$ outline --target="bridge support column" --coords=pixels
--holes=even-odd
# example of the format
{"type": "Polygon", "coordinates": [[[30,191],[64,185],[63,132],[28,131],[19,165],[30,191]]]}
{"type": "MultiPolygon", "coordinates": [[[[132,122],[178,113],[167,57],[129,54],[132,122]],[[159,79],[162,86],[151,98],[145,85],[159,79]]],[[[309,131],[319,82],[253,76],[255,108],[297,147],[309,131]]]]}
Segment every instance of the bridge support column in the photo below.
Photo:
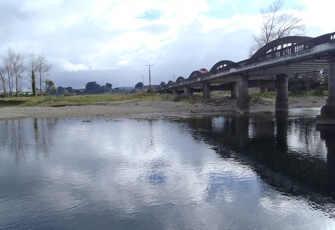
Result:
{"type": "Polygon", "coordinates": [[[241,113],[248,113],[249,111],[249,79],[248,75],[241,75],[238,81],[238,98],[237,103],[238,111],[241,113]]]}
{"type": "Polygon", "coordinates": [[[275,111],[278,112],[284,112],[288,111],[288,76],[285,74],[281,74],[283,75],[278,75],[276,76],[277,80],[277,95],[275,105],[275,111]]]}
{"type": "Polygon", "coordinates": [[[211,95],[210,88],[210,84],[209,82],[205,82],[204,84],[203,82],[203,97],[205,100],[210,99],[211,95]]]}
{"type": "Polygon", "coordinates": [[[190,87],[188,86],[184,86],[184,95],[189,96],[190,94],[190,87]]]}
{"type": "Polygon", "coordinates": [[[328,89],[328,97],[326,103],[326,105],[321,108],[321,115],[317,116],[316,121],[317,125],[335,125],[335,57],[332,57],[328,59],[329,64],[329,68],[328,89]]]}
{"type": "Polygon", "coordinates": [[[237,99],[238,97],[238,83],[236,82],[232,82],[231,85],[231,98],[233,99],[237,99]]]}
{"type": "Polygon", "coordinates": [[[172,91],[173,95],[177,95],[178,93],[178,92],[176,88],[173,88],[172,91]]]}
{"type": "Polygon", "coordinates": [[[265,80],[261,80],[260,93],[264,93],[267,92],[267,82],[265,80]]]}

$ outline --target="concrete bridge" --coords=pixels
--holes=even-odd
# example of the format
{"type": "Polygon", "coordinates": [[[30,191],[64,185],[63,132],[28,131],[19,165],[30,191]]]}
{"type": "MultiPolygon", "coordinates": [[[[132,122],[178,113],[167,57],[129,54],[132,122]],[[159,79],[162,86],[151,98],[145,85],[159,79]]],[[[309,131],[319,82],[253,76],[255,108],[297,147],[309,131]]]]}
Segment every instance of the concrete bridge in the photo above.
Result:
{"type": "Polygon", "coordinates": [[[277,93],[275,108],[276,112],[288,111],[288,77],[300,73],[304,73],[316,71],[321,71],[327,69],[329,74],[328,85],[329,95],[325,105],[321,110],[321,115],[317,117],[317,124],[324,125],[335,125],[335,32],[313,38],[304,36],[291,36],[278,39],[271,42],[261,48],[250,58],[239,62],[235,62],[228,60],[222,60],[216,63],[209,71],[205,68],[191,72],[188,78],[179,77],[175,82],[161,83],[157,91],[176,94],[181,93],[188,95],[196,91],[202,91],[204,99],[209,99],[213,90],[231,90],[231,98],[237,98],[237,107],[240,113],[249,113],[249,87],[259,87],[263,89],[270,86],[276,87],[277,93]]]}

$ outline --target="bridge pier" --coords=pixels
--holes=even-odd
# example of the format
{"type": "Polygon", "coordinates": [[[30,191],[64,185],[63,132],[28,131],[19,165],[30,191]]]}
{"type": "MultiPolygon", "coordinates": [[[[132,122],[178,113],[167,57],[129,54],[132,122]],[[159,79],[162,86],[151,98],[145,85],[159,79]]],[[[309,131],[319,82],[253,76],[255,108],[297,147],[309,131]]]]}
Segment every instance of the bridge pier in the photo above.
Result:
{"type": "Polygon", "coordinates": [[[249,111],[249,76],[247,75],[240,75],[240,77],[238,81],[238,98],[237,103],[238,111],[241,113],[248,113],[249,111]]]}
{"type": "Polygon", "coordinates": [[[206,100],[210,99],[211,95],[210,88],[210,83],[208,82],[204,82],[203,85],[203,98],[206,100]]]}
{"type": "Polygon", "coordinates": [[[190,94],[190,87],[188,86],[184,86],[184,95],[189,96],[190,94]]]}
{"type": "Polygon", "coordinates": [[[268,90],[267,86],[267,82],[265,80],[261,80],[260,93],[264,93],[267,92],[267,88],[268,90]]]}
{"type": "Polygon", "coordinates": [[[319,125],[335,125],[335,57],[332,57],[328,59],[329,67],[328,88],[328,97],[326,103],[326,105],[321,108],[321,115],[317,116],[316,119],[316,123],[319,125]]]}
{"type": "Polygon", "coordinates": [[[179,94],[178,93],[177,88],[173,88],[172,90],[172,94],[175,95],[179,94]]]}
{"type": "Polygon", "coordinates": [[[237,99],[238,97],[238,83],[236,82],[232,82],[231,85],[231,98],[233,99],[237,99]]]}
{"type": "Polygon", "coordinates": [[[277,95],[275,105],[275,111],[278,112],[287,112],[288,110],[288,76],[285,74],[281,74],[283,75],[278,75],[276,76],[277,80],[277,95]]]}

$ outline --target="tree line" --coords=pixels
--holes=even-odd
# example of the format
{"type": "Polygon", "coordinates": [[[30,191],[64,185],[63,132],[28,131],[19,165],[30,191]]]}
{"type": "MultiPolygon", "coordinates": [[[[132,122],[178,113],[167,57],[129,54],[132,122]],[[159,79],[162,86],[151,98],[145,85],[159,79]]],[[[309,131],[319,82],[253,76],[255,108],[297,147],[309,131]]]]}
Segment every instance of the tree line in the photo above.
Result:
{"type": "Polygon", "coordinates": [[[33,96],[39,95],[43,95],[43,88],[45,83],[45,87],[54,87],[53,81],[46,79],[51,69],[52,65],[48,63],[47,59],[45,58],[43,54],[31,54],[26,56],[9,48],[6,53],[2,58],[0,65],[0,89],[4,97],[8,97],[19,96],[26,81],[30,82],[33,96]]]}

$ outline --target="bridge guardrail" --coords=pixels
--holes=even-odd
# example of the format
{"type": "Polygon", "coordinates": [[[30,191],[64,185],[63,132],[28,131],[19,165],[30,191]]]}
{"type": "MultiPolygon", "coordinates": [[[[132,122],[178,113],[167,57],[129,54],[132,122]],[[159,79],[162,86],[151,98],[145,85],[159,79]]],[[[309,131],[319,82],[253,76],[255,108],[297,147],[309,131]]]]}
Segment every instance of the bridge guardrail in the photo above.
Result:
{"type": "Polygon", "coordinates": [[[298,43],[278,50],[272,51],[260,56],[251,58],[248,62],[248,64],[258,63],[259,62],[284,56],[292,54],[301,52],[312,48],[318,45],[335,42],[335,32],[333,33],[326,34],[318,37],[313,38],[304,42],[298,43]]]}

